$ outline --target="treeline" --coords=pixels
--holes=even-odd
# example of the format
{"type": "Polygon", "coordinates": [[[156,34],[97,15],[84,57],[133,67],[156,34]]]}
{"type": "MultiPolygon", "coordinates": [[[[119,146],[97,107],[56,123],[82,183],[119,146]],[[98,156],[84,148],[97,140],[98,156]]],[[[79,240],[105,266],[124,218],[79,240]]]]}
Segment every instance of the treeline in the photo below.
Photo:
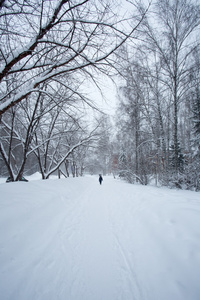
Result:
{"type": "Polygon", "coordinates": [[[199,190],[200,186],[200,46],[199,42],[200,28],[200,6],[198,2],[187,0],[159,0],[151,6],[150,10],[143,21],[140,27],[137,46],[127,44],[119,54],[118,66],[123,77],[123,83],[119,90],[119,106],[117,114],[117,132],[116,143],[119,147],[115,153],[115,167],[121,176],[130,182],[139,182],[145,185],[155,180],[157,184],[175,187],[199,190]]]}

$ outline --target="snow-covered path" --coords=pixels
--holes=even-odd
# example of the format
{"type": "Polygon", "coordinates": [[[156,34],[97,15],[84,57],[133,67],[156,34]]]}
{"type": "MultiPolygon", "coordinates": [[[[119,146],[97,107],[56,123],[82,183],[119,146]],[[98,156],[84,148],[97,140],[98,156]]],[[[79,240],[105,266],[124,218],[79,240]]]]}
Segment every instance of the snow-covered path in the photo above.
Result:
{"type": "Polygon", "coordinates": [[[133,300],[200,300],[200,193],[162,189],[127,184],[109,177],[105,177],[102,186],[98,185],[98,177],[85,177],[43,181],[39,180],[25,183],[0,184],[0,299],[5,300],[133,300]]]}

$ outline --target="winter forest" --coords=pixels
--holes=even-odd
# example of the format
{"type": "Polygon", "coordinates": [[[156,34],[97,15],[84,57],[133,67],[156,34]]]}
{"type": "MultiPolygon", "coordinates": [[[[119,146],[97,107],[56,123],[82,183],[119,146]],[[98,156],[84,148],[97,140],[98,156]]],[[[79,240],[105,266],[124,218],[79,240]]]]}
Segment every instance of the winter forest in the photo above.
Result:
{"type": "Polygon", "coordinates": [[[132,183],[136,182],[142,185],[154,184],[183,189],[200,191],[200,46],[199,42],[200,30],[200,1],[190,0],[117,1],[113,0],[0,0],[0,176],[14,181],[18,181],[36,172],[40,172],[44,180],[54,173],[60,176],[81,176],[85,173],[94,174],[112,174],[132,183]],[[99,107],[97,100],[86,87],[94,87],[104,99],[101,78],[108,78],[112,83],[115,90],[116,111],[111,116],[99,107]]]}

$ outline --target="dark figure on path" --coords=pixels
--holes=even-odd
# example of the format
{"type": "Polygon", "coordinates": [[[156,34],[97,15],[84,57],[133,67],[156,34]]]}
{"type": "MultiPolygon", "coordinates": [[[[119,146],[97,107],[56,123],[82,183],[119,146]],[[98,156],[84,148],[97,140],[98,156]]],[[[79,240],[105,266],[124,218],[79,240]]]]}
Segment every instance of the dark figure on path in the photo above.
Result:
{"type": "Polygon", "coordinates": [[[103,179],[100,173],[99,176],[99,180],[100,186],[102,183],[103,179]]]}

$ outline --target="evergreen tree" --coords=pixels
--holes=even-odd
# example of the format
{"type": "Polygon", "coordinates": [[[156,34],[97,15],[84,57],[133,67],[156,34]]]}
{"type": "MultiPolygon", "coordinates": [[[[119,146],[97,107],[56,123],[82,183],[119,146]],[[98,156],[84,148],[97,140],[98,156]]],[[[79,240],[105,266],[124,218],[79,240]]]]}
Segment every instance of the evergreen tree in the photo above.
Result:
{"type": "MultiPolygon", "coordinates": [[[[178,159],[177,164],[178,162],[177,168],[178,166],[178,171],[181,173],[183,173],[184,169],[184,156],[180,147],[180,145],[178,142],[178,159]]],[[[173,171],[175,171],[175,159],[174,150],[175,146],[173,145],[171,145],[170,148],[170,158],[169,156],[170,167],[173,174],[173,171]]]]}

